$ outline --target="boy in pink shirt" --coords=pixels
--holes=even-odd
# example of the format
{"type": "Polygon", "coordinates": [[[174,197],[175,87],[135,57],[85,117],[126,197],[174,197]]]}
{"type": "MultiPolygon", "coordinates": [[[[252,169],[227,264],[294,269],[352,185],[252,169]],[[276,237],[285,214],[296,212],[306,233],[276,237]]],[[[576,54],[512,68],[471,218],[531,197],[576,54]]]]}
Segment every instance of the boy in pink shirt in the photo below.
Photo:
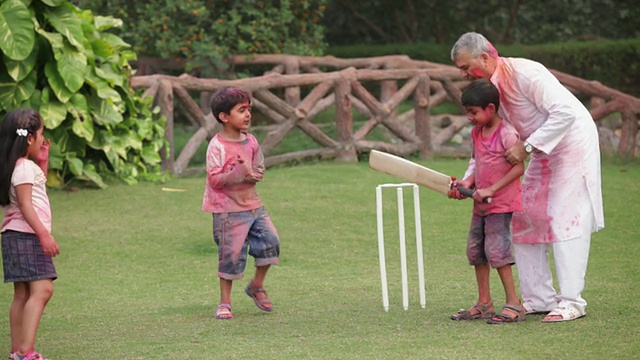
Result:
{"type": "Polygon", "coordinates": [[[472,82],[463,92],[461,100],[470,120],[475,126],[471,133],[473,148],[472,160],[476,165],[470,167],[464,180],[455,182],[448,196],[459,199],[466,198],[455,189],[458,184],[466,188],[476,188],[473,194],[474,206],[467,246],[467,256],[470,264],[474,266],[478,288],[478,302],[467,310],[463,309],[450,316],[454,320],[465,320],[484,319],[491,324],[519,322],[525,319],[525,312],[516,293],[511,267],[515,262],[511,249],[511,220],[513,211],[522,211],[522,201],[520,191],[520,177],[524,171],[523,161],[512,166],[505,158],[505,152],[519,139],[516,130],[497,115],[500,103],[498,89],[486,79],[472,82]],[[489,284],[491,266],[497,270],[505,291],[506,302],[500,314],[495,314],[489,284]],[[485,202],[488,197],[491,201],[485,202]]]}
{"type": "Polygon", "coordinates": [[[250,96],[248,92],[237,88],[226,87],[217,91],[211,98],[212,112],[218,122],[223,123],[223,129],[213,137],[208,146],[206,158],[207,178],[203,201],[202,210],[213,213],[213,232],[214,240],[218,247],[218,275],[220,279],[220,302],[216,312],[216,319],[232,319],[230,294],[233,280],[242,279],[246,265],[247,253],[254,257],[256,269],[255,275],[244,290],[251,297],[258,308],[265,311],[272,311],[272,304],[263,287],[265,277],[270,266],[279,263],[279,236],[256,191],[256,183],[262,180],[264,173],[264,158],[257,140],[253,135],[247,132],[251,122],[250,96]]]}

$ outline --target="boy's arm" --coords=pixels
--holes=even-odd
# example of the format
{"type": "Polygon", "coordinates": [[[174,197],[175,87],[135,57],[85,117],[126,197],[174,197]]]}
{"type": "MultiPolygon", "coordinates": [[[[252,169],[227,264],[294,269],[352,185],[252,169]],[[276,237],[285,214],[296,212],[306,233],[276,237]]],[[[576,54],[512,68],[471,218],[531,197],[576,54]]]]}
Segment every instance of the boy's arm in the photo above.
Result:
{"type": "Polygon", "coordinates": [[[499,180],[490,186],[486,188],[482,189],[477,189],[473,196],[476,201],[481,201],[486,198],[493,197],[495,193],[517,179],[524,174],[524,162],[517,162],[505,175],[499,180]]]}
{"type": "Polygon", "coordinates": [[[458,181],[452,177],[453,182],[451,189],[448,193],[448,198],[464,199],[468,197],[462,194],[457,190],[457,186],[461,186],[467,189],[473,189],[475,182],[475,159],[473,154],[469,161],[468,167],[465,173],[463,180],[458,181]]]}
{"type": "Polygon", "coordinates": [[[15,186],[16,190],[17,204],[23,217],[27,223],[34,231],[39,240],[44,253],[48,256],[55,256],[59,254],[59,248],[54,238],[43,224],[37,214],[32,202],[32,191],[33,185],[29,183],[25,183],[15,186]]]}
{"type": "Polygon", "coordinates": [[[264,176],[265,167],[264,164],[264,157],[258,142],[254,137],[250,137],[250,143],[253,149],[250,161],[245,161],[243,164],[246,168],[247,173],[246,174],[245,181],[252,183],[256,183],[262,180],[264,176]]]}
{"type": "Polygon", "coordinates": [[[255,175],[256,182],[258,182],[262,180],[264,176],[265,169],[264,162],[264,156],[259,145],[256,147],[254,151],[252,168],[255,175]]]}
{"type": "Polygon", "coordinates": [[[215,189],[221,188],[224,186],[239,183],[243,181],[246,175],[246,170],[239,155],[234,159],[232,163],[225,165],[225,161],[219,148],[213,147],[210,146],[207,152],[207,185],[215,189]]]}

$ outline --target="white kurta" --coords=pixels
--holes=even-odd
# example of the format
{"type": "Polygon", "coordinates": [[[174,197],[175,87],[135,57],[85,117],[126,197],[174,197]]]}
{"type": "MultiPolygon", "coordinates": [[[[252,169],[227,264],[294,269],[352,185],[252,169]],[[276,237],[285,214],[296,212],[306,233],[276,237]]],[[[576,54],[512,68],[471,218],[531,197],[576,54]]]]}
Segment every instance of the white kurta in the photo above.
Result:
{"type": "Polygon", "coordinates": [[[600,154],[597,128],[588,111],[576,97],[572,94],[542,65],[531,60],[516,58],[501,58],[491,81],[499,88],[501,98],[500,115],[515,126],[522,140],[526,140],[537,150],[532,154],[522,182],[523,211],[513,214],[513,243],[547,243],[563,241],[582,236],[585,228],[594,232],[604,227],[600,166],[600,154]],[[579,200],[588,197],[591,208],[584,209],[575,204],[587,203],[579,200]]]}

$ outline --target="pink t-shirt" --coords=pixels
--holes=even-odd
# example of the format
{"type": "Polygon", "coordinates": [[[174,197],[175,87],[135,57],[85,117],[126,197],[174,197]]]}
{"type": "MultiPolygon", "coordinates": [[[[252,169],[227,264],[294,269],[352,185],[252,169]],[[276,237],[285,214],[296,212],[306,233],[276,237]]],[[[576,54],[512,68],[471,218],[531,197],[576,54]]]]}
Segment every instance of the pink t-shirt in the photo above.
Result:
{"type": "MultiPolygon", "coordinates": [[[[471,133],[475,163],[475,186],[479,189],[487,188],[498,181],[506,175],[513,166],[505,158],[505,151],[515,144],[519,137],[515,129],[509,124],[503,121],[492,135],[486,138],[483,138],[481,129],[474,127],[471,133]]],[[[518,178],[495,193],[492,199],[491,203],[482,203],[474,202],[474,214],[482,216],[495,213],[502,213],[520,211],[522,210],[522,203],[520,178],[518,178]]]]}
{"type": "Polygon", "coordinates": [[[18,206],[16,194],[16,186],[23,184],[32,184],[32,200],[33,206],[40,220],[48,231],[51,232],[52,217],[50,205],[46,190],[46,178],[42,170],[33,161],[22,158],[17,161],[11,180],[10,195],[10,205],[3,207],[4,215],[0,231],[13,230],[28,233],[35,233],[31,227],[25,220],[18,206]]]}
{"type": "Polygon", "coordinates": [[[234,141],[226,140],[217,133],[208,144],[206,159],[207,181],[205,188],[202,207],[203,211],[215,213],[236,212],[253,210],[264,206],[257,193],[255,183],[244,180],[246,173],[245,166],[251,164],[252,170],[260,175],[264,174],[264,158],[257,140],[252,134],[246,133],[246,138],[241,141],[234,141]],[[239,161],[241,158],[244,164],[239,161]]]}

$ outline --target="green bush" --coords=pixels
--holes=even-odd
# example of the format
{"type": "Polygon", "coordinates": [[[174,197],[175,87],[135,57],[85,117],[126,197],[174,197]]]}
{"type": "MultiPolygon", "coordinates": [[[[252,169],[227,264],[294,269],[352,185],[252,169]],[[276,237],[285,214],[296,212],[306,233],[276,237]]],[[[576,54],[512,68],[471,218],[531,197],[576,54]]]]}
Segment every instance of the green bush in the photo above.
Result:
{"type": "Polygon", "coordinates": [[[551,68],[583,78],[596,80],[608,86],[640,97],[640,39],[631,39],[629,40],[581,42],[562,43],[528,47],[529,56],[551,68]]]}
{"type": "Polygon", "coordinates": [[[78,0],[80,5],[99,13],[111,15],[122,19],[124,23],[120,34],[124,40],[133,45],[133,50],[140,56],[151,56],[184,61],[188,72],[194,71],[203,76],[219,76],[228,66],[223,60],[227,56],[236,54],[281,53],[304,55],[320,55],[325,47],[324,38],[324,28],[318,24],[325,10],[326,0],[283,1],[223,0],[167,0],[163,1],[151,0],[125,1],[117,0],[78,0]]]}
{"type": "Polygon", "coordinates": [[[159,150],[165,145],[163,124],[151,110],[151,99],[143,99],[129,87],[130,68],[128,62],[136,57],[124,40],[106,31],[121,25],[121,21],[108,17],[95,16],[89,11],[82,11],[66,0],[3,0],[0,5],[0,116],[13,108],[32,108],[38,110],[44,119],[45,134],[52,142],[50,157],[49,186],[63,186],[77,181],[105,188],[104,177],[115,177],[132,184],[142,177],[153,177],[160,172],[159,150]]]}

